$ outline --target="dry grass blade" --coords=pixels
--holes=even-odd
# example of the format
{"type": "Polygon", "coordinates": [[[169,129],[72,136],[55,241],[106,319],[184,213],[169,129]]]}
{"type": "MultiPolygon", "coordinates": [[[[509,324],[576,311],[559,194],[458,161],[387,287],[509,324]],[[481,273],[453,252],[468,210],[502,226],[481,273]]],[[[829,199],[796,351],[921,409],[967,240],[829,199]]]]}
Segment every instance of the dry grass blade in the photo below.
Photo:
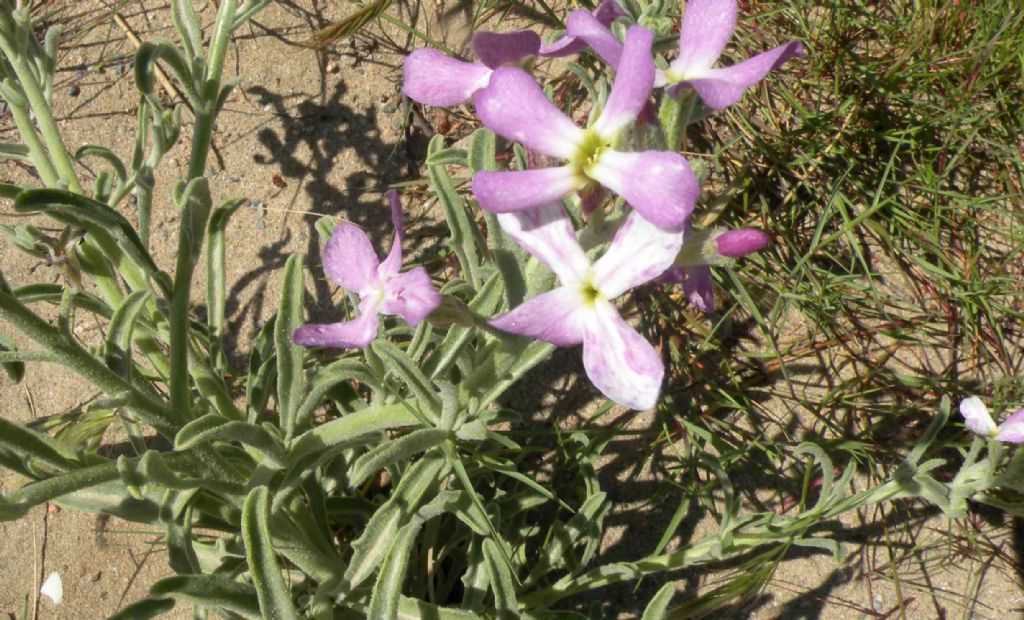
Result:
{"type": "Polygon", "coordinates": [[[375,0],[347,17],[317,32],[308,40],[300,44],[306,47],[321,50],[330,46],[340,40],[357,32],[368,23],[376,18],[392,4],[393,0],[375,0]]]}

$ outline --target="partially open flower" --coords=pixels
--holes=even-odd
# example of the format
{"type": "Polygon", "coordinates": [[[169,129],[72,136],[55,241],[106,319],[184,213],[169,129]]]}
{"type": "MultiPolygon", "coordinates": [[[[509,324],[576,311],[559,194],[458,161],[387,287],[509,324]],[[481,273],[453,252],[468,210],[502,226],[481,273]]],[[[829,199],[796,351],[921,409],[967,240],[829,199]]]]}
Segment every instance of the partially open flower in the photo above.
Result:
{"type": "Polygon", "coordinates": [[[434,287],[429,275],[423,267],[417,267],[407,272],[399,273],[402,260],[402,221],[401,206],[397,193],[391,189],[384,195],[390,200],[395,236],[391,250],[384,261],[380,262],[366,233],[352,223],[342,222],[336,226],[323,251],[323,265],[325,273],[345,290],[356,293],[360,299],[358,317],[352,320],[329,324],[309,324],[299,327],[292,336],[293,342],[298,345],[343,348],[363,348],[376,338],[379,322],[378,313],[402,316],[413,327],[429,315],[441,302],[441,297],[434,287]]]}
{"type": "Polygon", "coordinates": [[[969,430],[978,435],[987,438],[1009,443],[1024,443],[1024,408],[1018,410],[997,426],[991,416],[986,406],[981,399],[975,396],[971,396],[961,401],[959,409],[965,420],[965,424],[969,430]]]}
{"type": "Polygon", "coordinates": [[[517,141],[529,149],[551,157],[569,161],[563,166],[517,171],[484,171],[476,173],[472,185],[474,194],[484,209],[496,213],[534,209],[560,199],[572,191],[591,192],[603,186],[619,194],[648,221],[664,229],[678,229],[692,212],[699,190],[697,179],[684,158],[676,153],[664,151],[623,152],[615,149],[615,143],[622,130],[635,120],[648,101],[654,78],[654,66],[651,54],[653,33],[634,25],[628,31],[619,71],[605,105],[589,128],[583,130],[547,99],[541,88],[530,75],[518,68],[504,67],[495,71],[489,86],[475,96],[477,111],[485,126],[507,139],[517,141]]]}
{"type": "Polygon", "coordinates": [[[660,277],[660,281],[668,283],[681,283],[684,288],[684,293],[692,305],[703,312],[711,312],[714,306],[713,285],[710,266],[728,266],[734,263],[737,258],[762,250],[770,244],[771,240],[767,233],[757,229],[746,228],[733,230],[713,229],[702,231],[688,230],[683,246],[672,268],[660,277]]]}

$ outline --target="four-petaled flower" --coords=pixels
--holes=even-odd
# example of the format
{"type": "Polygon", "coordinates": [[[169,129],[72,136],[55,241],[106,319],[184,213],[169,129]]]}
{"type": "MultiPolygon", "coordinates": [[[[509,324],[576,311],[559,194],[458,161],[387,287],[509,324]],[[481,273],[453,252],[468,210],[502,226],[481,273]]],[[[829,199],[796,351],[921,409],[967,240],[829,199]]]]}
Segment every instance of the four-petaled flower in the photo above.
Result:
{"type": "Polygon", "coordinates": [[[352,320],[329,324],[307,324],[296,329],[292,338],[297,345],[342,348],[364,348],[376,337],[379,323],[378,313],[402,316],[410,326],[414,326],[430,314],[441,303],[441,297],[434,287],[429,274],[422,266],[399,274],[402,260],[402,219],[401,206],[397,193],[391,189],[385,195],[390,201],[395,236],[390,252],[384,261],[380,262],[366,233],[352,223],[344,222],[337,224],[323,251],[323,266],[325,274],[346,290],[357,294],[360,298],[359,316],[352,320]]]}
{"type": "Polygon", "coordinates": [[[959,408],[968,429],[980,436],[989,439],[1015,444],[1024,443],[1024,408],[1018,410],[997,426],[993,420],[985,404],[977,396],[972,396],[961,401],[959,408]]]}
{"type": "Polygon", "coordinates": [[[569,162],[563,166],[516,171],[478,171],[472,182],[473,192],[484,210],[500,213],[534,209],[558,200],[574,190],[584,190],[585,194],[602,185],[618,193],[649,222],[666,229],[678,229],[691,214],[699,191],[697,180],[685,159],[677,153],[659,151],[625,152],[614,150],[614,143],[623,129],[634,121],[647,102],[654,82],[654,67],[651,49],[654,34],[639,26],[632,26],[627,33],[620,67],[604,108],[589,128],[582,129],[550,102],[534,79],[520,68],[504,67],[495,70],[488,87],[474,96],[479,119],[489,128],[507,139],[517,141],[533,151],[569,162]]]}
{"type": "Polygon", "coordinates": [[[665,368],[658,352],[638,333],[623,320],[611,301],[633,288],[656,278],[673,263],[682,245],[683,231],[667,231],[648,222],[636,212],[631,212],[616,233],[609,248],[602,257],[592,264],[577,241],[570,221],[561,203],[553,202],[532,210],[498,215],[502,229],[554,272],[561,283],[560,287],[532,298],[509,312],[490,321],[491,325],[501,330],[538,339],[565,347],[583,344],[584,369],[592,382],[607,398],[634,409],[648,409],[656,404],[665,368]]]}
{"type": "MultiPolygon", "coordinates": [[[[737,0],[688,0],[680,26],[679,53],[666,70],[657,72],[654,86],[668,86],[670,95],[676,96],[685,87],[693,88],[708,107],[715,109],[725,108],[739,100],[746,89],[762,80],[768,73],[790,59],[803,55],[803,45],[797,41],[791,41],[732,66],[719,68],[713,68],[735,30],[737,19],[737,0]]],[[[623,52],[623,46],[607,26],[595,20],[591,14],[583,10],[575,10],[567,20],[567,33],[585,41],[609,65],[617,69],[623,52]]]]}

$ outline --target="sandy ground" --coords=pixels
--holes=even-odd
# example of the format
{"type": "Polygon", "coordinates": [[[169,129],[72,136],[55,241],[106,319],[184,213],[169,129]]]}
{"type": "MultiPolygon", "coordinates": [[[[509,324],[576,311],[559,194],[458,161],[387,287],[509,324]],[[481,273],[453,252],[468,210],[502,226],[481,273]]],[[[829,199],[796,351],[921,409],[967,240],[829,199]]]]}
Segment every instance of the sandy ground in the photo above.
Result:
{"type": "MultiPolygon", "coordinates": [[[[253,201],[236,215],[228,232],[229,354],[236,356],[275,307],[278,273],[291,252],[319,253],[313,224],[321,213],[345,217],[363,225],[376,240],[390,240],[382,192],[390,182],[418,178],[416,167],[425,143],[417,129],[408,135],[402,125],[402,102],[398,95],[400,52],[411,45],[405,34],[362,36],[321,54],[295,45],[313,31],[346,14],[353,4],[279,1],[239,32],[229,55],[228,70],[247,79],[219,119],[216,143],[225,167],[211,156],[209,174],[216,201],[244,195],[253,201]]],[[[1013,542],[1008,529],[992,544],[1006,554],[983,564],[943,547],[947,523],[937,516],[920,522],[913,542],[902,539],[861,547],[864,522],[876,522],[880,514],[851,515],[842,524],[851,533],[850,560],[840,565],[825,553],[799,551],[781,565],[762,595],[719,616],[739,618],[1006,618],[1024,605],[1011,565],[1013,542]],[[892,587],[894,570],[900,571],[901,591],[892,587]],[[893,568],[890,558],[913,555],[893,568]]],[[[40,581],[53,570],[61,574],[66,592],[62,606],[38,601],[39,618],[101,618],[143,596],[150,582],[170,572],[157,533],[121,521],[39,507],[19,521],[0,524],[0,614],[19,614],[27,595],[31,618],[40,581]]],[[[88,142],[103,144],[127,159],[132,147],[137,99],[129,68],[133,47],[113,21],[104,20],[63,48],[54,100],[67,143],[73,148],[88,142]]],[[[37,366],[20,386],[0,377],[0,416],[19,421],[55,414],[91,395],[87,387],[55,368],[37,366]]],[[[609,517],[610,533],[602,552],[603,560],[635,559],[654,546],[675,505],[656,507],[641,521],[609,517]]],[[[623,509],[643,502],[651,469],[627,443],[612,447],[601,474],[606,487],[623,509]]],[[[178,219],[167,198],[170,182],[184,174],[187,155],[182,147],[168,154],[158,177],[153,225],[154,255],[160,265],[172,265],[178,219]]],[[[159,1],[125,6],[123,16],[145,38],[174,37],[167,6],[159,1]]],[[[418,16],[416,22],[460,49],[467,42],[462,5],[429,3],[431,12],[440,7],[443,18],[418,16]]],[[[677,603],[714,588],[740,566],[723,562],[709,569],[672,574],[680,591],[677,603]]],[[[4,243],[0,248],[0,263],[9,282],[58,276],[4,243]]],[[[601,591],[610,613],[629,617],[664,581],[647,580],[637,593],[623,588],[601,591]]],[[[307,288],[308,315],[328,318],[332,291],[314,266],[307,288]]],[[[76,3],[65,15],[75,24],[100,14],[105,1],[76,3]]],[[[693,513],[685,519],[683,537],[708,528],[708,515],[693,513]]],[[[204,25],[213,21],[213,10],[207,2],[197,2],[204,25]]],[[[3,180],[26,180],[23,173],[7,163],[3,180]]],[[[632,420],[635,427],[646,428],[657,423],[649,414],[632,420]]],[[[20,483],[10,475],[0,479],[4,492],[20,483]]],[[[80,177],[91,182],[95,161],[80,177]]],[[[8,120],[3,140],[15,140],[8,120]]],[[[190,616],[182,606],[171,617],[190,616]]]]}

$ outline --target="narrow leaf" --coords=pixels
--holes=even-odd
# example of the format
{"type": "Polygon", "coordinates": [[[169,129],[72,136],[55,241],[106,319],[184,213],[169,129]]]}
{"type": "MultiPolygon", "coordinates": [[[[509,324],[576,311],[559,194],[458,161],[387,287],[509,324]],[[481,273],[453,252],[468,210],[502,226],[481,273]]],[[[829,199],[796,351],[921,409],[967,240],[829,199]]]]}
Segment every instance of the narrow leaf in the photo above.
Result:
{"type": "Polygon", "coordinates": [[[258,597],[260,610],[264,618],[270,618],[276,620],[297,620],[299,616],[294,606],[291,593],[284,580],[275,552],[268,525],[269,501],[269,493],[266,487],[257,487],[250,492],[244,503],[242,513],[242,536],[245,547],[246,557],[258,597]]]}
{"type": "Polygon", "coordinates": [[[302,324],[303,282],[303,261],[301,255],[296,254],[289,257],[285,267],[279,308],[274,329],[274,337],[277,359],[277,399],[281,425],[287,439],[291,438],[296,430],[295,425],[295,415],[302,398],[304,387],[303,363],[304,348],[292,343],[292,334],[302,324]]]}

